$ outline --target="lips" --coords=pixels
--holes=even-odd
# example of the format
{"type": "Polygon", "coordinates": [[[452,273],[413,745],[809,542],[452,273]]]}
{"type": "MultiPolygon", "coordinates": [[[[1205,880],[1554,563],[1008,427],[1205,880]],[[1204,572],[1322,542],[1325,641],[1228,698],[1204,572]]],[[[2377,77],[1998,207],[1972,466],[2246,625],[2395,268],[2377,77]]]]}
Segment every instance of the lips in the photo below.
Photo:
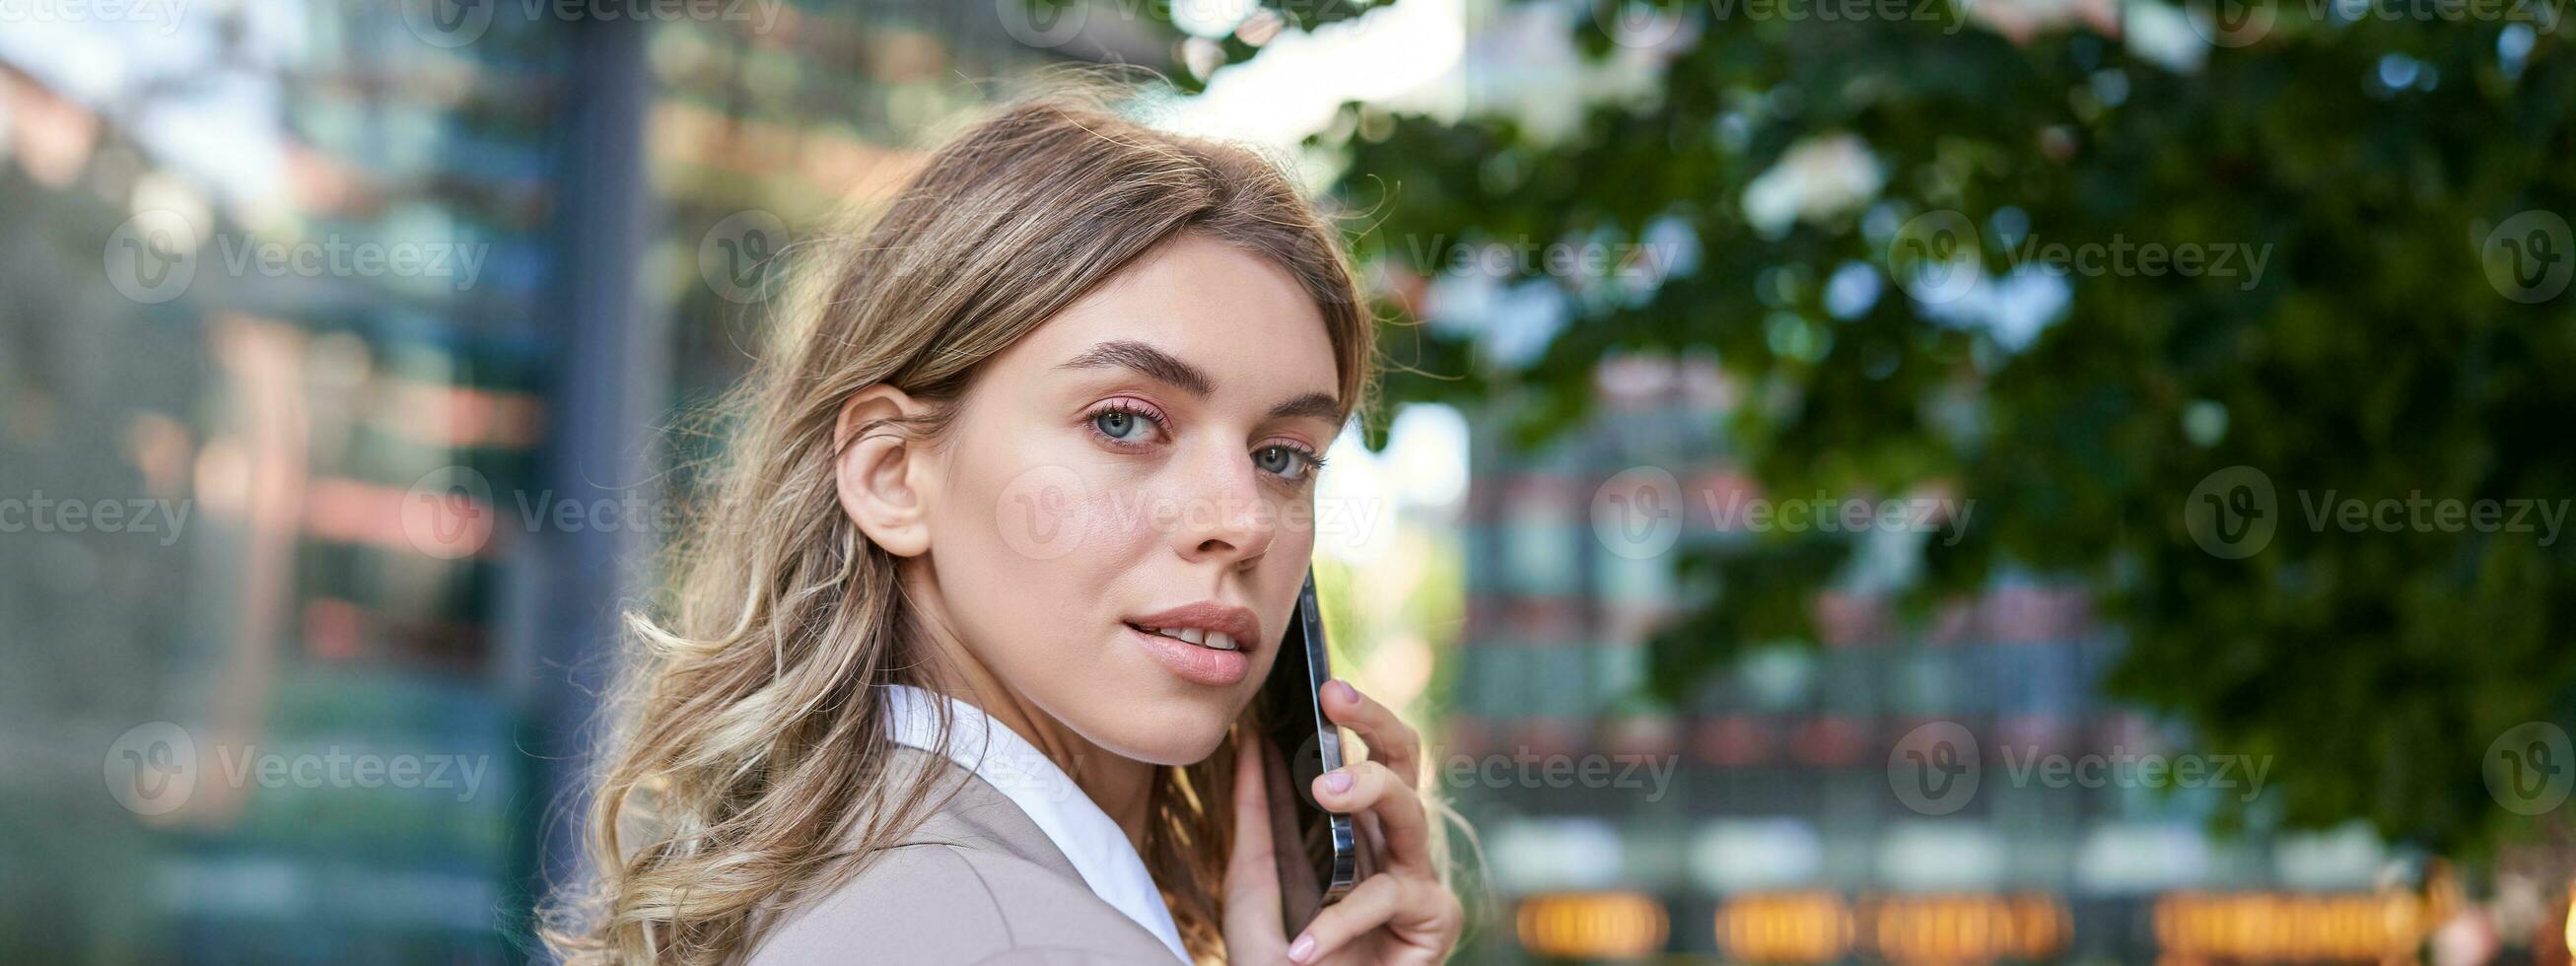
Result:
{"type": "Polygon", "coordinates": [[[1177,676],[1202,685],[1227,686],[1241,681],[1249,674],[1249,654],[1260,635],[1258,620],[1249,609],[1212,601],[1204,601],[1125,619],[1127,632],[1177,676]]]}
{"type": "Polygon", "coordinates": [[[1248,651],[1255,647],[1260,636],[1258,618],[1249,608],[1208,600],[1126,618],[1126,624],[1142,632],[1169,637],[1193,645],[1219,650],[1248,651]]]}
{"type": "Polygon", "coordinates": [[[1221,631],[1212,631],[1199,628],[1161,628],[1130,624],[1137,629],[1144,632],[1181,640],[1187,643],[1221,651],[1239,651],[1239,645],[1228,633],[1221,631]]]}

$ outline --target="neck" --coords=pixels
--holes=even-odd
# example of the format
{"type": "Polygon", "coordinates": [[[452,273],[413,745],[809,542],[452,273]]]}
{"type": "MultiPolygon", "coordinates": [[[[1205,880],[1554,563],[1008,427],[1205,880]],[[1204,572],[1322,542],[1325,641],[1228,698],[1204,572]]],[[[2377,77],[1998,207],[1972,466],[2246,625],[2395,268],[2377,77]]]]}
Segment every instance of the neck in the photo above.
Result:
{"type": "Polygon", "coordinates": [[[1037,748],[1072,779],[1077,787],[1120,827],[1140,855],[1144,853],[1154,766],[1107,751],[1060,722],[1006,684],[956,638],[943,621],[924,620],[934,659],[924,662],[928,689],[972,705],[1037,748]]]}

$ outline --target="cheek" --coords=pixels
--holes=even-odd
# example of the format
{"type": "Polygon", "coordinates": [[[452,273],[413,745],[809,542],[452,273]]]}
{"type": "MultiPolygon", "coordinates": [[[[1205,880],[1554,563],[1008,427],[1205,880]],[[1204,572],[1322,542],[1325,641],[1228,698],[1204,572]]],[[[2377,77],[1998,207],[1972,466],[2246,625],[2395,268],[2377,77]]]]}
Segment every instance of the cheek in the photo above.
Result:
{"type": "MultiPolygon", "coordinates": [[[[1040,562],[1064,559],[1092,541],[1094,530],[1105,530],[1107,515],[1102,512],[1100,496],[1082,475],[1063,465],[1045,464],[1019,470],[994,491],[984,529],[995,534],[1004,550],[1028,561],[1040,562]]],[[[969,500],[970,508],[985,501],[969,500]]]]}
{"type": "Polygon", "coordinates": [[[1062,464],[1042,464],[1018,470],[994,490],[990,499],[968,501],[970,505],[989,505],[990,514],[969,527],[981,526],[1001,549],[1024,562],[1063,564],[1089,558],[1130,560],[1170,523],[1168,508],[1179,503],[1128,481],[1104,481],[1103,474],[1082,472],[1062,464]]]}

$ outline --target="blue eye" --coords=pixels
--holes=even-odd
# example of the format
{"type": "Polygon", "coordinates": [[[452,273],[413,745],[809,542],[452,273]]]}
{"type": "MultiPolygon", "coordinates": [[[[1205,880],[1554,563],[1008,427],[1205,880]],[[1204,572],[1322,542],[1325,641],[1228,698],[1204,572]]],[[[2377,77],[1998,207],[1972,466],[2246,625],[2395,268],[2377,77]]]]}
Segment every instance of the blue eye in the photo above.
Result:
{"type": "Polygon", "coordinates": [[[1146,428],[1146,420],[1137,413],[1121,409],[1112,409],[1097,414],[1093,421],[1095,428],[1113,440],[1131,441],[1130,433],[1139,432],[1146,428]]]}
{"type": "Polygon", "coordinates": [[[1292,446],[1274,445],[1261,449],[1256,455],[1256,465],[1263,470],[1293,482],[1301,482],[1323,464],[1321,458],[1292,446]]]}

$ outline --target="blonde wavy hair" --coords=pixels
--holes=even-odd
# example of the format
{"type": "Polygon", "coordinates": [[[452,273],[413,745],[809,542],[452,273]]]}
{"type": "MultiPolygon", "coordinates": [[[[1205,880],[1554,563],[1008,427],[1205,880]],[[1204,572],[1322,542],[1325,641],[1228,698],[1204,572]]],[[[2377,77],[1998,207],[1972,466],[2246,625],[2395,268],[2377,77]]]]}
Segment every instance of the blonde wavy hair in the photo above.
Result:
{"type": "MultiPolygon", "coordinates": [[[[559,888],[542,914],[540,936],[569,963],[731,963],[746,958],[767,919],[843,884],[932,810],[929,775],[907,781],[890,769],[879,683],[927,684],[917,667],[928,655],[898,581],[898,560],[861,534],[835,500],[836,422],[848,398],[886,382],[931,405],[917,421],[868,425],[850,439],[885,430],[936,441],[986,361],[1153,248],[1184,233],[1227,243],[1276,263],[1314,299],[1330,332],[1345,414],[1367,410],[1375,378],[1375,332],[1336,233],[1272,162],[1240,147],[1168,134],[1120,116],[1097,91],[1061,90],[1000,109],[937,151],[871,220],[798,258],[807,274],[763,361],[722,412],[738,415],[709,508],[670,549],[671,585],[656,613],[627,615],[634,648],[608,706],[607,738],[585,825],[586,876],[559,888]]],[[[1196,958],[1221,962],[1221,880],[1230,842],[1230,750],[1197,765],[1158,769],[1144,857],[1196,958]]]]}

